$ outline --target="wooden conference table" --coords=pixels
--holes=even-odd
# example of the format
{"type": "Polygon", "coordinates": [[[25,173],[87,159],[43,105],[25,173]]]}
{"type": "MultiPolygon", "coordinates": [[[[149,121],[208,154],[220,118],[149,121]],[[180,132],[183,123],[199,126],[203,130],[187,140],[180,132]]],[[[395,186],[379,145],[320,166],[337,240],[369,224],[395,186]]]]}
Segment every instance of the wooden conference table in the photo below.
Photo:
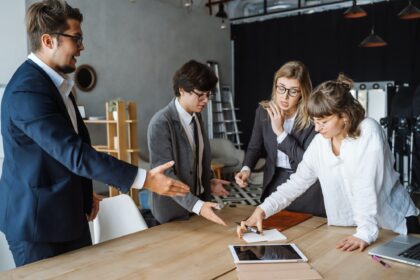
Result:
{"type": "MultiPolygon", "coordinates": [[[[219,212],[228,224],[228,227],[222,227],[195,216],[188,221],[170,223],[65,254],[1,273],[0,279],[119,279],[237,279],[234,265],[227,244],[244,244],[243,240],[238,239],[235,234],[236,227],[234,223],[250,215],[254,207],[246,206],[238,206],[234,208],[226,207],[219,212]]],[[[371,260],[366,251],[362,253],[357,252],[347,253],[335,249],[335,245],[340,239],[353,233],[355,228],[330,227],[326,225],[326,219],[317,217],[312,218],[283,232],[288,238],[287,242],[295,242],[308,258],[311,265],[326,279],[420,279],[420,269],[412,266],[391,262],[391,268],[386,268],[371,260]]],[[[383,229],[378,242],[383,242],[396,235],[383,229]]]]}

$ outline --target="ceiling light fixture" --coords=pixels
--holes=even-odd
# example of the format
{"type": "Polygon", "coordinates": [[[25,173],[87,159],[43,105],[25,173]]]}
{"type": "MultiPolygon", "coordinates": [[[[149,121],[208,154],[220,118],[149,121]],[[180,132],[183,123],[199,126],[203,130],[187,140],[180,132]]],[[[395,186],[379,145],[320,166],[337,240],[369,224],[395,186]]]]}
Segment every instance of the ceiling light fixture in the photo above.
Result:
{"type": "Polygon", "coordinates": [[[216,15],[214,16],[219,17],[223,19],[227,18],[228,16],[224,9],[224,5],[223,3],[219,3],[219,10],[216,14],[216,15]]]}
{"type": "Polygon", "coordinates": [[[226,23],[223,18],[222,21],[220,28],[222,29],[226,29],[227,27],[226,23]]]}
{"type": "Polygon", "coordinates": [[[227,20],[228,16],[224,9],[224,5],[221,1],[221,3],[219,3],[219,9],[215,16],[221,18],[222,20],[222,22],[220,28],[222,29],[226,29],[227,27],[225,20],[226,18],[227,20]]]}
{"type": "Polygon", "coordinates": [[[359,47],[368,48],[379,47],[383,47],[388,45],[380,36],[376,35],[374,30],[375,14],[375,7],[372,0],[371,5],[371,17],[372,25],[371,32],[359,45],[359,47]]]}
{"type": "Polygon", "coordinates": [[[353,0],[353,3],[351,7],[344,12],[344,17],[348,19],[354,19],[363,17],[367,16],[367,14],[361,7],[357,6],[356,0],[353,0]]]}
{"type": "Polygon", "coordinates": [[[408,6],[403,9],[398,15],[400,18],[401,19],[405,20],[418,19],[420,18],[420,10],[412,4],[412,1],[410,0],[408,6]]]}
{"type": "Polygon", "coordinates": [[[193,4],[193,0],[183,0],[183,6],[186,8],[187,12],[191,12],[193,4]]]}
{"type": "Polygon", "coordinates": [[[374,47],[382,47],[387,46],[387,43],[379,36],[375,34],[374,30],[374,26],[372,26],[371,33],[360,43],[359,47],[369,48],[374,47]]]}

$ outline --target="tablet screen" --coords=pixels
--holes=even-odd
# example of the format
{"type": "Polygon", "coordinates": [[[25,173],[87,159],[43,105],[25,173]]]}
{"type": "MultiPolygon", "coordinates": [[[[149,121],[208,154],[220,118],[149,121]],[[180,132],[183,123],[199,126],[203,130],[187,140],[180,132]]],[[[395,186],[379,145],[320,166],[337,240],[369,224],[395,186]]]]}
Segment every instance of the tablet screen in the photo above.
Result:
{"type": "Polygon", "coordinates": [[[308,260],[303,254],[296,246],[295,244],[272,244],[270,245],[243,245],[245,246],[233,245],[231,247],[232,254],[236,262],[303,262],[308,260]]]}

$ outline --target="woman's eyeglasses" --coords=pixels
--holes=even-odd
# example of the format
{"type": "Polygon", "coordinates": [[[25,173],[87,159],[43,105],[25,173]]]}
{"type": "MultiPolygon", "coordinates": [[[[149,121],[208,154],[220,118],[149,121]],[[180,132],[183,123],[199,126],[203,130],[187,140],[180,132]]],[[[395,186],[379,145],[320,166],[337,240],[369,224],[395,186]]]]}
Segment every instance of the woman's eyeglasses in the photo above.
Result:
{"type": "Polygon", "coordinates": [[[287,93],[290,97],[296,97],[300,92],[300,90],[295,88],[291,88],[287,89],[287,88],[281,85],[276,85],[276,91],[277,93],[282,95],[287,93]]]}

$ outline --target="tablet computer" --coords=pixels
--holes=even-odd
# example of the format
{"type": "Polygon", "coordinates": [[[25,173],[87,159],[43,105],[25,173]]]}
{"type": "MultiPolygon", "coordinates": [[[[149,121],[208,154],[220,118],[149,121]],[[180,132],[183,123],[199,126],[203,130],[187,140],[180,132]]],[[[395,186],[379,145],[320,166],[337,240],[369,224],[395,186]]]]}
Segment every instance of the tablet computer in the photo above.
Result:
{"type": "Polygon", "coordinates": [[[308,261],[307,257],[303,254],[295,244],[291,243],[292,244],[275,244],[253,245],[229,245],[229,248],[233,257],[235,263],[266,263],[289,262],[306,262],[308,261]]]}

